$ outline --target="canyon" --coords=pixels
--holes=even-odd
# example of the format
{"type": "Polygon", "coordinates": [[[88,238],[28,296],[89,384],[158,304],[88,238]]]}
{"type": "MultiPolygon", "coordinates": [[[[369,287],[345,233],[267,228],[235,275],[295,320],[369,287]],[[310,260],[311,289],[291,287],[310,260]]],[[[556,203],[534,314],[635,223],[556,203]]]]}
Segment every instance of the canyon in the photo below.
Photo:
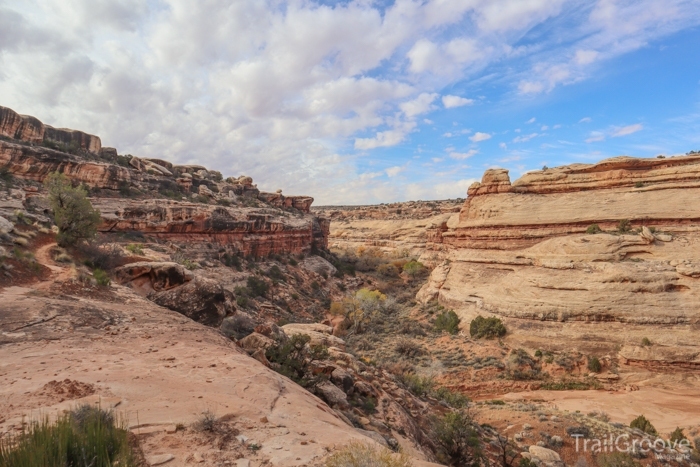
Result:
{"type": "Polygon", "coordinates": [[[382,204],[375,206],[313,206],[314,198],[261,191],[249,176],[226,177],[205,167],[121,154],[85,132],[50,127],[37,119],[0,108],[0,440],[14,437],[31,417],[59,415],[83,403],[100,405],[123,415],[149,465],[324,465],[328,456],[353,440],[408,456],[413,466],[458,465],[440,447],[435,421],[455,413],[467,413],[484,462],[501,466],[499,443],[505,442],[518,460],[532,459],[537,466],[597,465],[595,456],[576,452],[572,432],[583,430],[591,436],[626,435],[642,439],[646,435],[628,426],[634,417],[645,412],[664,436],[680,425],[692,438],[700,432],[697,388],[700,381],[700,228],[700,155],[647,159],[624,157],[529,172],[512,183],[507,169],[488,169],[463,199],[382,204]],[[82,188],[100,217],[96,239],[70,248],[58,247],[51,205],[42,182],[57,171],[82,188]],[[479,316],[500,319],[507,331],[496,339],[480,339],[470,334],[470,323],[479,316]],[[215,416],[218,429],[208,434],[196,427],[206,413],[215,416]],[[442,329],[437,322],[453,312],[457,319],[454,329],[442,329]],[[304,356],[290,363],[284,353],[295,351],[304,356]]]}

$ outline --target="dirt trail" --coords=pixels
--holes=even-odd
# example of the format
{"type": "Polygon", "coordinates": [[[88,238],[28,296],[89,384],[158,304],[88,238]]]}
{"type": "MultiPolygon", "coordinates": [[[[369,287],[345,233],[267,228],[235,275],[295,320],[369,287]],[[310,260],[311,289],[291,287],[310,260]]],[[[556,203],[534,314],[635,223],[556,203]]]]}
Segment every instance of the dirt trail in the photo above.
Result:
{"type": "Polygon", "coordinates": [[[51,257],[50,253],[53,248],[57,247],[57,243],[53,242],[42,246],[35,251],[35,258],[39,264],[45,266],[51,270],[51,276],[47,281],[43,281],[35,286],[39,289],[44,289],[48,287],[53,283],[58,282],[64,282],[73,278],[73,273],[71,268],[58,265],[51,257]]]}

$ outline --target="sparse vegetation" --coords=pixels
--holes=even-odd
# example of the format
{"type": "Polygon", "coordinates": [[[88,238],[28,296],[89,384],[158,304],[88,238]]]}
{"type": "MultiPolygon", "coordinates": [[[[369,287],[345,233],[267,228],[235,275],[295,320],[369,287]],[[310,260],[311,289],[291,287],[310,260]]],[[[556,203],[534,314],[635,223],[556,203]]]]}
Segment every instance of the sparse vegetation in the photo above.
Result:
{"type": "Polygon", "coordinates": [[[596,460],[599,467],[639,467],[640,465],[631,455],[625,452],[614,452],[599,455],[596,460]]]}
{"type": "Polygon", "coordinates": [[[32,424],[16,438],[0,440],[0,467],[90,466],[95,467],[112,467],[116,465],[123,467],[134,467],[138,465],[136,458],[129,445],[127,432],[123,424],[115,422],[113,414],[91,406],[81,406],[71,413],[60,416],[54,423],[50,423],[47,418],[32,424]]]}
{"type": "Polygon", "coordinates": [[[200,431],[213,433],[213,432],[217,431],[218,425],[218,420],[214,413],[209,410],[205,410],[201,415],[197,421],[195,422],[193,426],[195,430],[200,431]]]}
{"type": "Polygon", "coordinates": [[[602,365],[600,361],[597,357],[593,356],[593,357],[588,358],[588,369],[592,372],[596,373],[600,373],[602,370],[602,365]]]}
{"type": "Polygon", "coordinates": [[[144,254],[143,249],[143,245],[141,244],[135,244],[131,243],[133,244],[129,244],[124,248],[128,251],[133,254],[139,255],[143,255],[144,254]]]}
{"type": "Polygon", "coordinates": [[[269,289],[269,285],[264,279],[253,276],[248,276],[246,283],[246,288],[252,298],[265,296],[269,289]]]}
{"type": "Polygon", "coordinates": [[[349,444],[329,457],[326,462],[326,467],[409,467],[412,465],[409,458],[404,454],[394,454],[390,451],[386,449],[378,448],[357,441],[349,444]]]}
{"type": "Polygon", "coordinates": [[[672,443],[676,443],[688,439],[681,428],[677,427],[671,434],[669,439],[672,443]]]}
{"type": "Polygon", "coordinates": [[[598,224],[591,224],[586,230],[586,234],[594,234],[601,233],[602,231],[598,224]]]}
{"type": "Polygon", "coordinates": [[[321,376],[310,375],[309,366],[314,361],[328,358],[328,351],[326,347],[320,346],[309,346],[310,338],[307,334],[297,334],[292,336],[284,343],[268,349],[265,355],[271,364],[273,369],[279,373],[291,379],[301,386],[307,388],[313,386],[321,376]]]}
{"type": "Polygon", "coordinates": [[[651,341],[651,340],[646,337],[644,337],[641,341],[641,346],[644,347],[652,346],[653,345],[651,341]]]}
{"type": "Polygon", "coordinates": [[[73,245],[82,240],[93,238],[97,232],[97,227],[101,221],[100,213],[93,208],[88,198],[85,189],[81,187],[73,188],[69,179],[64,174],[54,173],[47,177],[45,184],[48,191],[48,197],[53,213],[55,222],[59,230],[57,241],[60,246],[68,246],[73,245]]]}
{"type": "Polygon", "coordinates": [[[438,447],[438,459],[445,464],[452,466],[467,466],[478,465],[481,455],[480,442],[476,431],[467,415],[460,412],[449,412],[443,416],[434,419],[432,433],[435,441],[438,447]]]}
{"type": "Polygon", "coordinates": [[[470,324],[470,333],[471,337],[479,339],[484,338],[489,339],[504,336],[506,333],[506,329],[502,322],[499,318],[493,317],[485,318],[481,316],[477,316],[470,324]]]}
{"type": "Polygon", "coordinates": [[[111,282],[111,281],[107,273],[103,270],[98,268],[93,271],[93,276],[98,286],[109,286],[111,282]]]}
{"type": "Polygon", "coordinates": [[[617,231],[622,234],[622,233],[626,233],[630,231],[632,228],[631,223],[629,219],[623,219],[621,220],[620,220],[617,227],[617,231]]]}
{"type": "Polygon", "coordinates": [[[403,270],[412,280],[424,274],[426,270],[425,266],[421,263],[415,260],[412,260],[408,262],[403,266],[403,270]]]}
{"type": "Polygon", "coordinates": [[[644,415],[641,415],[636,418],[630,423],[630,427],[633,428],[638,429],[648,434],[653,436],[657,436],[659,434],[655,428],[651,423],[644,415]]]}
{"type": "Polygon", "coordinates": [[[460,319],[457,315],[453,310],[446,310],[437,315],[435,320],[434,325],[436,331],[440,332],[444,331],[450,334],[456,334],[459,330],[460,319]]]}

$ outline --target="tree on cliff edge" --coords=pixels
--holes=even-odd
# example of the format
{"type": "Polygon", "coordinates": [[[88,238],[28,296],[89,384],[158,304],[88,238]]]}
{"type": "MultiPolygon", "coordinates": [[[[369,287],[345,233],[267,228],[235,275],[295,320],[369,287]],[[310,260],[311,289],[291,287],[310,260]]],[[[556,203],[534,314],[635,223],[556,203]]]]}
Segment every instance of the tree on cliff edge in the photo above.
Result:
{"type": "Polygon", "coordinates": [[[54,215],[54,221],[59,230],[57,241],[60,246],[70,246],[81,240],[89,239],[95,236],[101,219],[99,211],[95,210],[87,197],[87,193],[83,187],[73,187],[69,179],[64,175],[57,172],[48,176],[44,183],[48,191],[48,196],[54,215]]]}

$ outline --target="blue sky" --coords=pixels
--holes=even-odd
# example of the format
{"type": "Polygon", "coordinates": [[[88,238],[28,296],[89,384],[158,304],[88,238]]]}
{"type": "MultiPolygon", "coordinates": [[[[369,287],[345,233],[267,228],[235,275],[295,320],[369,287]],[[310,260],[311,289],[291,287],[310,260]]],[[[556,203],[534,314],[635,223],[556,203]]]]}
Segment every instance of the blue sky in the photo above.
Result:
{"type": "Polygon", "coordinates": [[[622,154],[644,157],[681,154],[700,147],[700,0],[399,0],[395,1],[169,0],[0,0],[0,104],[55,125],[77,128],[100,135],[105,145],[117,147],[120,153],[207,165],[229,175],[251,175],[263,190],[315,196],[317,204],[357,204],[465,196],[467,187],[489,167],[510,168],[512,180],[529,170],[575,162],[592,162],[622,154]]]}

